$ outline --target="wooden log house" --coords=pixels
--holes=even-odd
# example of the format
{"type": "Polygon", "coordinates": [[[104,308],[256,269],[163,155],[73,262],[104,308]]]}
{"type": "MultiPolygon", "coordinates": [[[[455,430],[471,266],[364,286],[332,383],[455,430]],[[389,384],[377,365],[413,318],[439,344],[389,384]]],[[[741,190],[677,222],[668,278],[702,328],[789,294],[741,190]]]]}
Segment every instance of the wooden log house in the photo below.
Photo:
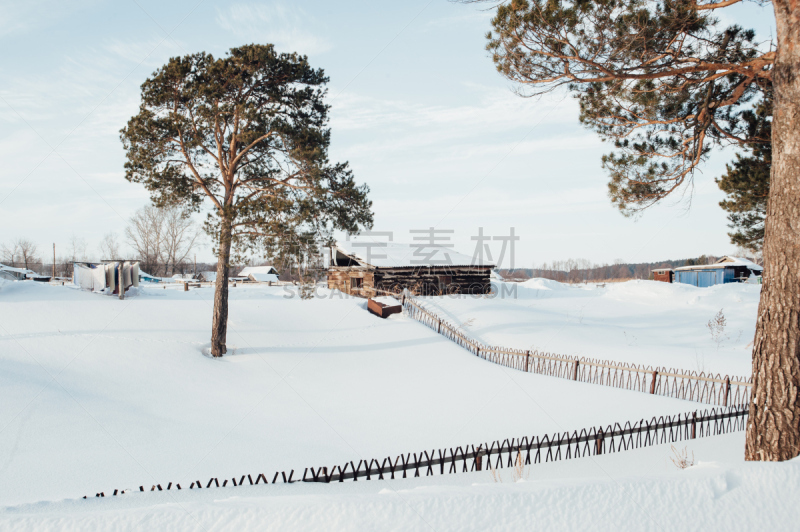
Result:
{"type": "Polygon", "coordinates": [[[331,247],[330,264],[327,273],[328,287],[351,295],[371,297],[389,292],[398,293],[406,288],[418,295],[473,294],[485,294],[491,291],[490,274],[495,265],[484,263],[475,264],[472,257],[453,251],[443,246],[393,243],[386,242],[369,246],[353,242],[338,243],[331,247]]]}

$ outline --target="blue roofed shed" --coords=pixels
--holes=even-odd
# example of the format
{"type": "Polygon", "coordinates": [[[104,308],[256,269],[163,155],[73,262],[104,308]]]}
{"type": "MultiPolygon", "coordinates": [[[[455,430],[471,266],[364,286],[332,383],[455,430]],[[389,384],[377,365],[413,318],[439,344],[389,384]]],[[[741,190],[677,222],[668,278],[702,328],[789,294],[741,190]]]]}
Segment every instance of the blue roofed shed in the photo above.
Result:
{"type": "Polygon", "coordinates": [[[674,270],[674,282],[693,285],[699,287],[707,287],[715,285],[736,282],[745,282],[752,276],[760,276],[763,271],[762,267],[746,259],[727,256],[719,260],[715,264],[685,266],[674,270]]]}

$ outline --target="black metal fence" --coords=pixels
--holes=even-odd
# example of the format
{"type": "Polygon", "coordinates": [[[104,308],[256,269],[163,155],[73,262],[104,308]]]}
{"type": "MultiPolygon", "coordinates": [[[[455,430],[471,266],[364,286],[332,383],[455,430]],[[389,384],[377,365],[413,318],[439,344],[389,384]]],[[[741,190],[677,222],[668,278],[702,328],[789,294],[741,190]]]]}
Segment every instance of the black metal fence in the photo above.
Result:
{"type": "MultiPolygon", "coordinates": [[[[640,448],[745,430],[748,405],[739,405],[734,407],[713,409],[631,422],[619,423],[550,435],[515,438],[441,449],[427,449],[385,458],[353,461],[327,466],[305,468],[302,477],[296,476],[294,470],[274,473],[271,477],[262,473],[243,475],[220,479],[214,476],[206,482],[190,481],[189,489],[298,482],[315,482],[324,483],[443,475],[491,469],[497,470],[583,457],[622,452],[640,448]]],[[[171,482],[163,485],[155,484],[148,491],[182,489],[180,484],[171,482]]],[[[146,491],[143,485],[137,490],[114,490],[112,495],[119,495],[132,491],[146,491]]],[[[96,497],[105,497],[104,492],[99,492],[96,497]]]]}

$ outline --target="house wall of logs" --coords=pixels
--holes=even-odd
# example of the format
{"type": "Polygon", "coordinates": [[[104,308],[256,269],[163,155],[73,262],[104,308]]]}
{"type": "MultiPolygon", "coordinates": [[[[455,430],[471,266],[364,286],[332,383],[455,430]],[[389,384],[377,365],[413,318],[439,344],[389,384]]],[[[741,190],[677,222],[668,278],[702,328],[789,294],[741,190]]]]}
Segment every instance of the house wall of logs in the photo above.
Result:
{"type": "Polygon", "coordinates": [[[331,266],[328,271],[328,287],[353,295],[365,297],[372,297],[383,292],[399,293],[405,288],[418,295],[469,294],[485,294],[491,292],[490,277],[490,267],[478,266],[429,266],[386,268],[331,266]],[[353,278],[362,280],[353,282],[353,278]]]}
{"type": "Polygon", "coordinates": [[[327,279],[329,289],[335,289],[347,294],[364,297],[374,297],[376,294],[373,272],[364,267],[333,267],[328,270],[327,279]]]}

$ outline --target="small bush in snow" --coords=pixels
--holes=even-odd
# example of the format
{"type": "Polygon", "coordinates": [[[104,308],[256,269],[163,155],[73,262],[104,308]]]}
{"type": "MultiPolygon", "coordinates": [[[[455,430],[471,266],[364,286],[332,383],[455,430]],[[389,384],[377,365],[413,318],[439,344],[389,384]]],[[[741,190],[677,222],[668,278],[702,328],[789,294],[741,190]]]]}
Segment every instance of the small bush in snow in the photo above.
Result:
{"type": "Polygon", "coordinates": [[[693,451],[690,458],[688,454],[688,448],[684,447],[682,450],[678,450],[674,445],[671,445],[671,449],[674,455],[673,457],[670,457],[671,460],[676,467],[680,469],[685,469],[694,465],[695,458],[693,451]]]}
{"type": "Polygon", "coordinates": [[[299,297],[303,300],[313,299],[315,295],[316,285],[314,282],[302,282],[298,288],[299,297]]]}
{"type": "MultiPolygon", "coordinates": [[[[521,480],[526,480],[529,478],[530,470],[530,466],[525,466],[521,451],[518,451],[513,469],[511,472],[511,478],[512,482],[518,482],[521,480]]],[[[494,482],[498,483],[502,483],[503,481],[502,477],[498,471],[498,470],[491,466],[491,462],[489,459],[489,470],[494,482]]]]}
{"type": "Polygon", "coordinates": [[[529,468],[525,467],[521,452],[518,451],[513,472],[512,473],[512,477],[515,483],[521,480],[527,480],[529,476],[529,468]]]}
{"type": "Polygon", "coordinates": [[[722,342],[727,339],[725,332],[725,328],[727,324],[726,319],[723,313],[723,309],[719,309],[721,310],[708,322],[706,326],[709,330],[713,341],[717,344],[717,350],[721,346],[722,342]]]}

